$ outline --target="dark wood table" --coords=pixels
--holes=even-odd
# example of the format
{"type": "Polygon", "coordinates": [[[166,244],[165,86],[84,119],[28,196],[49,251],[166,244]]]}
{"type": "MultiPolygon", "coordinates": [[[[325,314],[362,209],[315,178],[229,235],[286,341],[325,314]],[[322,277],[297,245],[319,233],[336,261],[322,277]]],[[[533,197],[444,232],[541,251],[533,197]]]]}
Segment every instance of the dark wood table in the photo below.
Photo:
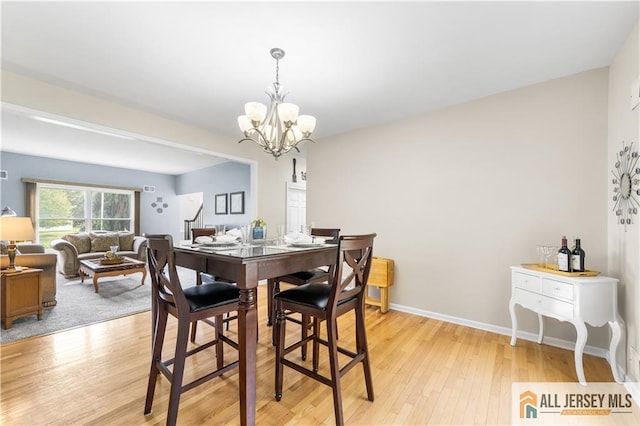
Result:
{"type": "Polygon", "coordinates": [[[147,273],[145,266],[145,262],[135,259],[127,257],[123,257],[123,261],[115,264],[111,263],[105,264],[101,263],[101,259],[97,259],[81,260],[80,263],[79,275],[83,284],[85,276],[93,277],[94,292],[99,293],[98,278],[109,276],[129,275],[135,273],[142,273],[141,284],[144,284],[147,273]]]}
{"type": "Polygon", "coordinates": [[[320,247],[302,248],[272,245],[268,243],[254,244],[237,248],[217,250],[197,245],[179,246],[173,247],[176,254],[176,265],[235,281],[240,291],[238,319],[240,420],[242,425],[255,425],[256,401],[257,304],[257,291],[258,281],[320,266],[335,264],[337,256],[337,245],[324,245],[320,247]]]}

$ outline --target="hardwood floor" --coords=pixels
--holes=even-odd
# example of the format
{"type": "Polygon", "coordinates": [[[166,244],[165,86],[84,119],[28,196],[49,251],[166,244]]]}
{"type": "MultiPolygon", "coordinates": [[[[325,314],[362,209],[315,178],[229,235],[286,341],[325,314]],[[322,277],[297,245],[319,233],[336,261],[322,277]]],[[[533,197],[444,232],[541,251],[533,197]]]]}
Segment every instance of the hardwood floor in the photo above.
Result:
{"type": "MultiPolygon", "coordinates": [[[[356,367],[342,379],[345,420],[347,424],[511,424],[511,383],[526,381],[577,381],[573,361],[573,352],[521,340],[516,347],[509,346],[509,337],[394,311],[381,315],[378,309],[368,308],[367,313],[368,335],[375,394],[375,402],[367,401],[362,369],[356,367]]],[[[8,425],[50,425],[95,424],[152,425],[165,423],[169,385],[164,378],[159,379],[152,414],[144,417],[143,412],[150,357],[150,312],[0,346],[1,358],[1,423],[8,425]]],[[[261,303],[258,357],[257,424],[334,424],[331,389],[285,367],[283,398],[279,403],[274,400],[274,349],[270,343],[271,329],[266,326],[266,303],[261,303]]],[[[180,405],[178,424],[239,424],[237,370],[183,394],[180,405]]],[[[587,381],[609,382],[614,380],[605,359],[584,355],[584,366],[587,381]]],[[[187,364],[185,376],[191,377],[208,364],[211,352],[203,351],[187,364]]],[[[339,322],[341,344],[352,347],[353,320],[351,316],[339,322]]],[[[211,337],[212,329],[202,325],[198,329],[198,340],[211,337]]],[[[167,354],[171,354],[175,327],[171,327],[165,347],[167,354]]],[[[326,352],[321,352],[321,373],[327,374],[326,352]]],[[[265,286],[259,286],[259,301],[265,301],[265,286]]],[[[299,332],[297,327],[289,326],[287,332],[299,332]]],[[[228,357],[233,360],[237,356],[229,349],[228,357]]],[[[232,325],[230,336],[236,335],[232,325]]]]}

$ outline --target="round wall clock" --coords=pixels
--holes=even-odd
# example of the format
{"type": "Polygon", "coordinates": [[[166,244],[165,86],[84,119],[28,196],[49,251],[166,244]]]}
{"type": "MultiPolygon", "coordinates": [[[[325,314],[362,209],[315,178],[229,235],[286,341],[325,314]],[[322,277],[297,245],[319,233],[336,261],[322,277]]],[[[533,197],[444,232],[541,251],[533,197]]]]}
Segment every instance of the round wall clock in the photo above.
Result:
{"type": "Polygon", "coordinates": [[[614,205],[613,209],[618,219],[618,223],[625,226],[632,223],[633,215],[637,215],[640,204],[640,190],[638,186],[640,182],[640,167],[637,167],[639,157],[637,151],[633,151],[633,142],[626,146],[623,140],[623,149],[616,155],[617,159],[612,170],[613,177],[613,197],[614,205]]]}

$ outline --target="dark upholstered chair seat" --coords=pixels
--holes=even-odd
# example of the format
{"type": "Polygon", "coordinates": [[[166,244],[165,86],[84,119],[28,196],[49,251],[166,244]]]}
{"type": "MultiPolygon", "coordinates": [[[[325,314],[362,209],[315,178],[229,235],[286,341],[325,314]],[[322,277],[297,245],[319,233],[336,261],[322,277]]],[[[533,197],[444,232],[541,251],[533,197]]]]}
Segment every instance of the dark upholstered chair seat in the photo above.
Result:
{"type": "Polygon", "coordinates": [[[296,285],[302,285],[311,282],[318,282],[327,281],[329,276],[328,271],[321,268],[316,268],[308,270],[292,273],[287,275],[281,280],[288,283],[296,285]]]}
{"type": "Polygon", "coordinates": [[[219,282],[213,282],[205,284],[189,287],[183,290],[185,297],[192,311],[193,312],[212,307],[224,305],[233,302],[239,301],[239,291],[237,287],[230,284],[219,282]]]}
{"type": "MultiPolygon", "coordinates": [[[[320,309],[325,310],[327,306],[331,289],[330,285],[323,283],[310,283],[286,290],[280,292],[273,297],[277,300],[280,299],[298,304],[320,309]]],[[[338,306],[355,298],[346,299],[338,301],[338,306]]]]}

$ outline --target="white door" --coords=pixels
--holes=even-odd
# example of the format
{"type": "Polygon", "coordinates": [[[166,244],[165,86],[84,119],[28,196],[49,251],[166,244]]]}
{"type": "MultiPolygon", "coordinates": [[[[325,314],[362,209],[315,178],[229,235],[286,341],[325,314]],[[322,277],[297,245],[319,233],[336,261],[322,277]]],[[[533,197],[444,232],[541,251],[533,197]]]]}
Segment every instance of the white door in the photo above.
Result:
{"type": "Polygon", "coordinates": [[[286,219],[285,232],[300,231],[306,224],[306,185],[302,184],[287,183],[286,194],[286,219]]]}

